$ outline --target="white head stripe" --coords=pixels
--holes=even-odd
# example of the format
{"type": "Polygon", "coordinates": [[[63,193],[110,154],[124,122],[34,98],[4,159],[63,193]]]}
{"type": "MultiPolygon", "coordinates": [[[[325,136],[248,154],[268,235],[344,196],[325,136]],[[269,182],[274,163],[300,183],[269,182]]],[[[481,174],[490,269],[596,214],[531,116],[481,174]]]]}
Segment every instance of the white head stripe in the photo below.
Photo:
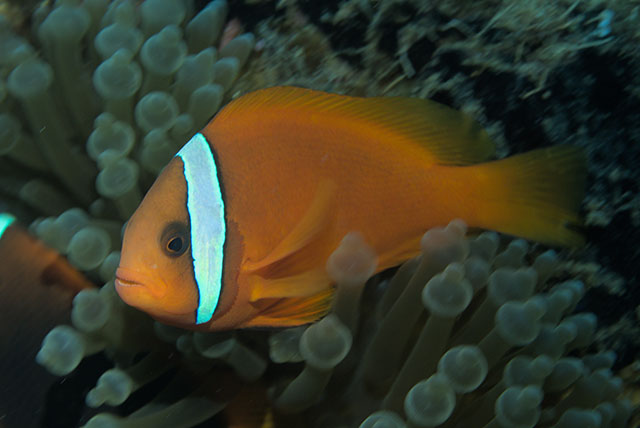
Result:
{"type": "Polygon", "coordinates": [[[6,213],[0,213],[0,237],[1,239],[3,235],[7,228],[15,221],[15,217],[13,215],[6,213]]]}
{"type": "Polygon", "coordinates": [[[182,159],[184,166],[184,175],[187,185],[187,208],[190,219],[191,233],[191,251],[195,279],[199,294],[199,303],[196,314],[196,324],[207,323],[212,317],[218,303],[221,291],[223,262],[224,257],[223,250],[226,233],[223,200],[215,162],[212,151],[203,135],[198,133],[176,154],[182,159]]]}

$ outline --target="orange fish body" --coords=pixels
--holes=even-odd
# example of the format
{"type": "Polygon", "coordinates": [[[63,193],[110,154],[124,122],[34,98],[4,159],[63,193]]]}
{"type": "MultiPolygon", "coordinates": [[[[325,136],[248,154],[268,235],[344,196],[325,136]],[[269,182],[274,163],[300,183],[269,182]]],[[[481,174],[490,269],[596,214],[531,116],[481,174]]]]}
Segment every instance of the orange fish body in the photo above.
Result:
{"type": "MultiPolygon", "coordinates": [[[[124,300],[166,322],[193,328],[217,330],[254,326],[289,326],[311,322],[326,313],[333,288],[324,268],[327,258],[349,231],[359,231],[378,254],[378,272],[401,263],[419,252],[419,239],[426,230],[460,217],[471,227],[491,229],[552,244],[577,245],[582,238],[566,226],[577,223],[576,211],[581,200],[585,166],[580,150],[565,145],[491,162],[495,147],[477,123],[463,114],[428,100],[405,98],[355,98],[290,87],[277,87],[247,94],[226,106],[201,132],[214,158],[216,196],[197,196],[187,177],[200,166],[190,167],[188,156],[179,154],[169,164],[130,221],[125,237],[117,288],[124,300]],[[220,285],[213,288],[217,297],[211,318],[193,316],[194,308],[202,304],[204,290],[193,286],[194,276],[188,269],[196,269],[199,235],[192,235],[191,259],[152,257],[153,250],[145,250],[143,233],[152,234],[174,220],[191,227],[198,224],[193,201],[199,197],[213,201],[203,203],[216,211],[219,225],[210,227],[218,237],[219,251],[208,250],[221,265],[220,285]],[[140,284],[152,289],[159,276],[164,278],[161,292],[149,293],[140,284]]],[[[159,241],[148,238],[149,248],[159,241]]],[[[208,272],[217,272],[209,265],[208,272]]]]}
{"type": "Polygon", "coordinates": [[[52,385],[51,376],[42,376],[42,369],[36,364],[35,357],[42,345],[42,339],[53,325],[68,322],[72,299],[80,290],[96,288],[86,277],[69,264],[65,257],[36,238],[18,223],[13,216],[0,212],[0,310],[2,317],[0,328],[0,378],[2,382],[2,420],[0,427],[36,426],[42,423],[42,405],[52,385]]]}

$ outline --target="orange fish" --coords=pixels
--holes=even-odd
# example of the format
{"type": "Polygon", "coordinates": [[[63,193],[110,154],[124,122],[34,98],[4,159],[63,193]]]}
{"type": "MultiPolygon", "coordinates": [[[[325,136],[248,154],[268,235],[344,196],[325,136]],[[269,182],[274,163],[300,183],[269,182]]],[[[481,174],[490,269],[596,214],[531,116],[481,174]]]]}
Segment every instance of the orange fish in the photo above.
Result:
{"type": "Polygon", "coordinates": [[[0,427],[24,427],[41,425],[49,412],[42,408],[53,379],[49,376],[43,376],[41,367],[37,365],[35,357],[42,344],[42,337],[51,329],[52,325],[68,322],[72,298],[81,290],[95,288],[90,281],[67,262],[66,258],[34,237],[16,221],[12,215],[0,212],[0,312],[2,316],[0,327],[0,378],[3,382],[0,404],[0,427]]]}
{"type": "Polygon", "coordinates": [[[586,167],[582,150],[569,146],[558,146],[492,161],[495,147],[479,125],[464,114],[428,100],[409,98],[357,98],[292,87],[276,87],[249,93],[227,104],[202,131],[194,136],[167,165],[128,223],[115,287],[124,301],[167,323],[193,329],[218,330],[258,326],[292,326],[312,322],[327,312],[334,288],[325,270],[326,260],[348,231],[359,231],[379,256],[378,272],[401,263],[419,253],[419,240],[425,231],[459,217],[472,227],[494,230],[554,245],[579,245],[583,239],[571,226],[579,222],[576,212],[582,199],[586,167]]]}

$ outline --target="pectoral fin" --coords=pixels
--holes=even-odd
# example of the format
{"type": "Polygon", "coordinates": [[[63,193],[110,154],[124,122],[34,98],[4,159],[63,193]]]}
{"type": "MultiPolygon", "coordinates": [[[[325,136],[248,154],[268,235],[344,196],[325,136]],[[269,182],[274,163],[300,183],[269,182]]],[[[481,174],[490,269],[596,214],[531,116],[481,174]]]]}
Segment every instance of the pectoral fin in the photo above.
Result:
{"type": "Polygon", "coordinates": [[[251,288],[250,302],[255,302],[264,299],[280,298],[305,297],[315,294],[322,291],[330,286],[331,282],[325,270],[323,265],[321,269],[305,272],[295,275],[281,278],[271,279],[267,279],[257,275],[249,278],[249,284],[251,288]]]}
{"type": "Polygon", "coordinates": [[[381,271],[394,266],[397,266],[410,259],[420,254],[420,241],[423,235],[421,234],[408,239],[397,246],[390,248],[384,253],[380,254],[378,257],[378,267],[377,272],[381,271]]]}
{"type": "Polygon", "coordinates": [[[260,326],[283,327],[300,325],[313,322],[327,313],[331,304],[333,289],[325,268],[327,247],[331,242],[331,229],[333,222],[332,205],[334,201],[335,185],[328,180],[323,180],[318,186],[312,202],[298,223],[267,256],[257,262],[247,261],[241,267],[248,275],[248,285],[250,289],[250,302],[262,310],[258,316],[244,324],[243,327],[256,327],[260,326]]]}
{"type": "Polygon", "coordinates": [[[311,323],[326,315],[330,308],[334,291],[334,287],[329,287],[311,296],[287,298],[276,300],[257,316],[243,324],[241,327],[291,327],[311,323]]]}
{"type": "Polygon", "coordinates": [[[264,258],[256,262],[249,261],[243,262],[242,269],[246,272],[255,274],[267,279],[294,276],[306,270],[319,266],[324,266],[324,261],[317,259],[318,254],[323,254],[332,220],[331,209],[334,199],[335,185],[328,180],[320,181],[313,200],[309,207],[298,223],[284,239],[264,258]]]}

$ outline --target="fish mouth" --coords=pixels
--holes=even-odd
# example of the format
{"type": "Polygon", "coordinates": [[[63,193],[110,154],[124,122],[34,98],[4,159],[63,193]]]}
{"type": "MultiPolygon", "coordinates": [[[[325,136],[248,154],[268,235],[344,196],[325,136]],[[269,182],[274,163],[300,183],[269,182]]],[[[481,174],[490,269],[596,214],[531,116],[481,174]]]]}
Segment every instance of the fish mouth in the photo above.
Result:
{"type": "Polygon", "coordinates": [[[144,286],[143,284],[136,282],[127,280],[123,278],[119,277],[118,278],[117,275],[115,280],[116,284],[117,285],[121,287],[127,287],[144,286]]]}
{"type": "Polygon", "coordinates": [[[116,271],[116,275],[115,284],[117,288],[124,289],[141,288],[158,298],[163,297],[166,291],[166,284],[162,281],[153,280],[149,277],[137,271],[130,269],[119,267],[116,271]]]}

